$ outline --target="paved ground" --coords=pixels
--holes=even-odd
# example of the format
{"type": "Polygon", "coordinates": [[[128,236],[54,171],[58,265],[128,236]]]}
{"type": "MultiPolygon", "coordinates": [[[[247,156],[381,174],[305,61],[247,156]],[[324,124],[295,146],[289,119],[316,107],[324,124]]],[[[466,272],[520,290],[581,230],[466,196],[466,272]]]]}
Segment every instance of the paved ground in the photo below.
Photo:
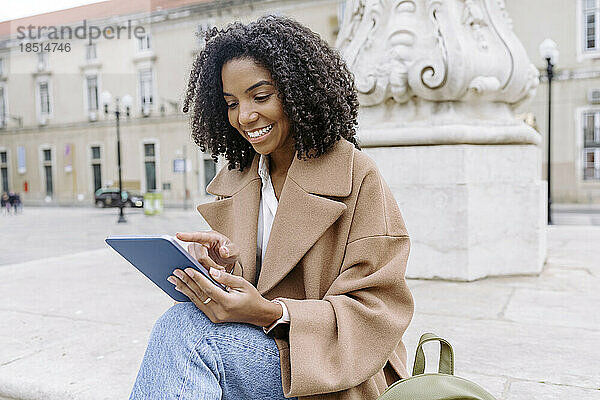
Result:
{"type": "MultiPolygon", "coordinates": [[[[153,322],[172,302],[102,242],[108,234],[173,233],[178,230],[204,229],[206,225],[194,211],[166,210],[162,216],[146,217],[138,210],[130,210],[128,225],[116,225],[117,210],[50,208],[28,208],[23,215],[0,217],[0,369],[0,399],[126,399],[136,373],[153,322]]],[[[487,279],[471,283],[410,280],[416,303],[416,315],[406,335],[410,363],[419,334],[432,330],[449,339],[455,346],[457,375],[473,379],[502,400],[533,399],[600,399],[600,290],[600,226],[553,226],[548,230],[549,257],[547,266],[539,277],[516,277],[487,279]]],[[[593,218],[585,209],[581,215],[593,218]]]]}
{"type": "Polygon", "coordinates": [[[174,234],[178,231],[206,229],[207,225],[197,211],[191,208],[186,211],[179,209],[167,209],[161,214],[154,216],[145,216],[142,209],[123,209],[128,223],[118,224],[118,208],[105,209],[86,207],[28,207],[19,215],[0,216],[0,252],[0,265],[10,264],[97,249],[106,248],[103,239],[110,235],[141,234],[174,234]]]}
{"type": "Polygon", "coordinates": [[[553,223],[559,225],[596,226],[600,226],[600,204],[557,204],[553,206],[553,223]]]}

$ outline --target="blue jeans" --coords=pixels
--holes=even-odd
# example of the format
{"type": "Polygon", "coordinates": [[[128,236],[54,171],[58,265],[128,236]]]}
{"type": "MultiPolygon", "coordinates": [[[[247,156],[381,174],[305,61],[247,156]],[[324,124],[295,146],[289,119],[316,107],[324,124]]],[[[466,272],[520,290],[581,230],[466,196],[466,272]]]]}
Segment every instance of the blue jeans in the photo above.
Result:
{"type": "Polygon", "coordinates": [[[214,324],[192,303],[178,303],[165,312],[157,321],[152,331],[146,352],[130,397],[137,400],[183,399],[188,400],[252,399],[284,399],[281,380],[279,352],[273,339],[264,334],[261,328],[249,324],[231,323],[214,324]]]}

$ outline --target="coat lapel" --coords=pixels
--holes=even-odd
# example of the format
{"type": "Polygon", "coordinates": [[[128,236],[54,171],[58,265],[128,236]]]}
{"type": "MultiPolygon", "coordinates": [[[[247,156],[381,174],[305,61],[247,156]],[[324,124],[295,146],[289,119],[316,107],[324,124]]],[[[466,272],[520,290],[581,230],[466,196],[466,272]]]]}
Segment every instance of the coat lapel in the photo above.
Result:
{"type": "Polygon", "coordinates": [[[261,295],[267,293],[292,270],[306,253],[331,225],[340,217],[347,207],[343,202],[327,197],[337,197],[344,198],[350,194],[352,186],[353,145],[345,140],[339,140],[327,154],[315,159],[299,160],[295,157],[288,171],[273,224],[257,287],[261,295]]]}
{"type": "Polygon", "coordinates": [[[299,160],[295,157],[288,171],[273,224],[258,283],[255,282],[257,229],[261,184],[258,172],[258,154],[254,159],[252,165],[243,172],[222,169],[208,186],[207,191],[218,196],[225,196],[225,199],[199,205],[198,210],[213,230],[223,233],[239,246],[243,269],[243,278],[256,285],[261,294],[267,293],[291,271],[319,238],[342,214],[347,207],[344,203],[331,198],[345,198],[351,193],[352,183],[353,145],[343,139],[338,141],[328,153],[316,159],[299,160]]]}
{"type": "Polygon", "coordinates": [[[336,221],[346,208],[344,203],[333,200],[306,192],[292,180],[288,178],[285,182],[273,224],[260,275],[257,288],[261,294],[265,294],[288,274],[323,233],[330,226],[336,221]]]}
{"type": "Polygon", "coordinates": [[[257,156],[250,167],[243,172],[222,170],[207,187],[207,191],[218,196],[225,196],[225,199],[199,205],[197,208],[212,229],[224,234],[238,246],[243,270],[242,276],[251,283],[255,284],[257,230],[258,210],[260,198],[261,182],[257,172],[258,160],[257,156]]]}

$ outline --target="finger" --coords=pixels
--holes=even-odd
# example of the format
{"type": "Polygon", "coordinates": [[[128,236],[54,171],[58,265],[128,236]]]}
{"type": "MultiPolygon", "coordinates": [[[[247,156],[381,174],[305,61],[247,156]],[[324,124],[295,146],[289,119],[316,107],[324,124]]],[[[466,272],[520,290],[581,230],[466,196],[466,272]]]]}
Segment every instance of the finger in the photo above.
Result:
{"type": "Polygon", "coordinates": [[[200,232],[195,232],[191,233],[187,232],[178,232],[176,235],[179,240],[197,243],[207,248],[208,250],[208,254],[218,265],[229,264],[233,264],[239,257],[240,252],[238,247],[233,243],[224,235],[216,231],[204,231],[200,232]]]}
{"type": "MultiPolygon", "coordinates": [[[[197,284],[201,291],[205,293],[207,296],[212,298],[217,303],[222,305],[229,301],[229,293],[223,290],[198,271],[192,268],[186,268],[185,273],[197,284]]],[[[218,271],[214,268],[210,270],[218,271]]]]}
{"type": "Polygon", "coordinates": [[[196,297],[203,302],[208,295],[197,283],[191,276],[180,269],[175,269],[173,274],[195,293],[196,297]]]}
{"type": "Polygon", "coordinates": [[[216,267],[210,267],[213,268],[226,272],[228,272],[226,268],[223,266],[217,264],[216,267]]]}
{"type": "Polygon", "coordinates": [[[196,243],[190,245],[194,252],[193,257],[202,265],[207,269],[212,268],[224,268],[217,264],[215,260],[210,257],[207,249],[203,246],[196,243]]]}
{"type": "Polygon", "coordinates": [[[215,316],[214,311],[211,307],[217,305],[213,302],[205,303],[206,298],[202,298],[195,292],[182,280],[175,276],[170,276],[168,279],[171,283],[175,282],[175,289],[187,296],[194,304],[194,305],[212,320],[214,320],[215,316]]]}
{"type": "Polygon", "coordinates": [[[218,282],[232,289],[243,289],[247,287],[247,286],[251,284],[242,277],[233,275],[228,273],[224,273],[221,271],[213,268],[210,271],[211,276],[218,282]]]}
{"type": "Polygon", "coordinates": [[[174,284],[176,290],[184,294],[193,302],[197,305],[202,304],[203,300],[188,286],[185,282],[175,275],[171,275],[167,280],[173,284],[174,284]]]}
{"type": "Polygon", "coordinates": [[[176,237],[180,240],[188,242],[194,242],[198,243],[212,247],[215,245],[221,246],[225,242],[226,238],[225,236],[214,231],[206,231],[202,232],[195,232],[191,233],[187,232],[177,232],[176,237]]]}
{"type": "Polygon", "coordinates": [[[214,246],[210,248],[208,252],[209,256],[215,260],[217,264],[222,265],[231,265],[235,263],[239,258],[239,252],[236,246],[232,243],[227,241],[226,243],[220,246],[214,246]]]}

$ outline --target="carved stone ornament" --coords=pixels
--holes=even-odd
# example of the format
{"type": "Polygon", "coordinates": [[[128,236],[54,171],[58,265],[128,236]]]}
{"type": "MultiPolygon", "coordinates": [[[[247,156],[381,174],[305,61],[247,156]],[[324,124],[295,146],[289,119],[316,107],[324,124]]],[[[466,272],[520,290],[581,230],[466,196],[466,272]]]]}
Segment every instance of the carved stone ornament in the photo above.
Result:
{"type": "Polygon", "coordinates": [[[539,72],[530,62],[524,48],[512,30],[512,23],[506,11],[504,0],[347,0],[343,22],[336,44],[354,74],[360,102],[361,141],[367,139],[371,145],[454,143],[540,143],[536,132],[516,120],[512,111],[520,104],[533,96],[539,83],[539,72]],[[373,135],[374,130],[388,132],[379,138],[373,135]],[[440,128],[432,131],[431,126],[440,128]],[[482,125],[491,129],[481,129],[482,125]]]}

